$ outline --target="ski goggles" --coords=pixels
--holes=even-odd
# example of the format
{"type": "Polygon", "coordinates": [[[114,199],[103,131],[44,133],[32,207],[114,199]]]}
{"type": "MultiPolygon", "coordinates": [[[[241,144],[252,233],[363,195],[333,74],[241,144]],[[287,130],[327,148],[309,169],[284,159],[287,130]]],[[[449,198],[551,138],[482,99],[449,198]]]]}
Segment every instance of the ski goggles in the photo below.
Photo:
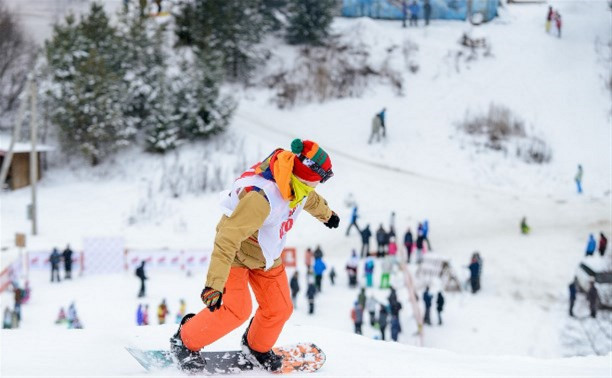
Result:
{"type": "Polygon", "coordinates": [[[306,166],[321,177],[320,183],[324,183],[328,180],[334,175],[332,169],[325,170],[317,163],[303,155],[299,155],[299,160],[306,166]]]}

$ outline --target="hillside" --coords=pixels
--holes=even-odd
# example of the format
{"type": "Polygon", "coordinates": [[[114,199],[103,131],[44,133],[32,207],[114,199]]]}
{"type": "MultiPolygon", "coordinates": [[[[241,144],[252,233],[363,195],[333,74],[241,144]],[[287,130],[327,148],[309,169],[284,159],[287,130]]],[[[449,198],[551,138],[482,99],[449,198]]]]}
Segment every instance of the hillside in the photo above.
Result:
{"type": "MultiPolygon", "coordinates": [[[[92,170],[77,160],[54,156],[39,189],[39,236],[28,235],[28,250],[41,251],[70,244],[78,250],[86,236],[123,236],[128,248],[211,248],[219,215],[217,192],[242,169],[267,155],[274,147],[288,147],[294,137],[316,140],[331,154],[335,177],[317,189],[341,217],[340,229],[332,232],[304,214],[288,239],[297,249],[301,264],[304,248],[320,244],[339,275],[338,284],[318,298],[316,316],[307,316],[304,302],[296,311],[278,342],[285,343],[306,339],[314,341],[326,351],[328,360],[320,376],[610,376],[612,339],[605,337],[596,357],[584,337],[569,343],[564,330],[578,327],[577,321],[567,318],[567,287],[583,254],[588,233],[612,232],[610,94],[602,78],[609,73],[610,13],[605,1],[556,1],[565,24],[562,39],[544,33],[545,3],[506,6],[495,21],[476,28],[460,22],[435,21],[428,28],[402,29],[399,22],[336,18],[333,30],[345,38],[360,39],[375,58],[389,47],[404,45],[407,39],[419,47],[412,59],[420,65],[417,74],[406,69],[401,53],[388,63],[403,74],[404,96],[398,96],[382,83],[373,84],[362,97],[299,105],[281,110],[270,102],[270,90],[227,87],[241,101],[229,132],[206,143],[189,145],[164,157],[147,155],[131,148],[92,170]],[[448,292],[444,326],[425,328],[425,348],[414,347],[416,330],[404,289],[399,294],[404,306],[400,344],[371,340],[377,331],[368,329],[364,338],[353,335],[349,311],[357,293],[345,287],[344,264],[352,249],[361,247],[358,235],[344,236],[350,209],[344,202],[351,195],[359,205],[360,224],[387,225],[394,210],[398,234],[428,218],[434,253],[449,259],[461,278],[466,278],[469,256],[477,249],[484,258],[483,291],[477,295],[448,292]],[[553,157],[549,164],[527,164],[511,155],[479,148],[455,126],[466,114],[484,112],[492,102],[506,106],[527,123],[529,131],[547,141],[553,157]],[[463,32],[489,41],[492,55],[469,61],[454,61],[463,32]],[[388,138],[381,144],[367,144],[373,114],[386,106],[388,138]],[[206,193],[192,187],[204,161],[222,167],[219,182],[212,180],[206,193]],[[577,196],[573,179],[577,164],[584,165],[584,194],[577,196]],[[525,215],[533,230],[529,236],[519,235],[519,221],[525,215]],[[176,198],[167,185],[176,179],[186,185],[176,198]]],[[[110,376],[137,376],[145,373],[122,349],[127,345],[164,347],[175,326],[134,327],[137,284],[132,272],[114,276],[88,276],[50,287],[47,272],[32,272],[33,299],[25,308],[22,330],[2,330],[1,375],[110,376]],[[60,305],[66,306],[75,300],[86,329],[67,331],[52,324],[60,305]],[[69,354],[75,363],[61,360],[69,354]]],[[[147,302],[153,308],[165,297],[173,310],[179,298],[186,298],[189,312],[201,309],[198,297],[205,271],[189,276],[159,273],[152,280],[147,302]]],[[[15,233],[31,230],[25,212],[31,196],[28,188],[0,194],[1,246],[12,247],[15,233]]],[[[274,64],[290,64],[293,52],[281,45],[275,52],[274,64]]],[[[242,327],[210,348],[235,348],[242,327]]],[[[2,265],[13,260],[15,249],[2,252],[2,265]]],[[[610,312],[603,312],[598,320],[610,325],[610,312]]],[[[13,303],[5,292],[1,297],[3,305],[13,303]]],[[[376,297],[386,298],[384,290],[374,290],[376,297]]],[[[401,278],[396,276],[393,284],[401,285],[401,278]]]]}

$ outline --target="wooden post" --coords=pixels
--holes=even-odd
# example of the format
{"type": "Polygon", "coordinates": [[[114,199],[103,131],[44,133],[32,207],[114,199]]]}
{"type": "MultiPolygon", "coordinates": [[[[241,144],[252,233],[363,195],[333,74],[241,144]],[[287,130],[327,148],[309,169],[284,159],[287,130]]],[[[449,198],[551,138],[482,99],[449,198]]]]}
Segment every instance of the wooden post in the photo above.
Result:
{"type": "MultiPolygon", "coordinates": [[[[0,185],[4,185],[12,160],[13,155],[14,145],[19,137],[24,114],[27,101],[27,96],[24,96],[20,104],[19,108],[16,122],[13,129],[13,133],[11,141],[8,149],[7,154],[4,158],[2,168],[0,172],[0,185]]],[[[26,86],[26,94],[29,89],[31,84],[29,80],[26,86]]]]}
{"type": "Polygon", "coordinates": [[[36,110],[37,97],[36,99],[37,86],[35,82],[32,82],[30,87],[31,93],[31,109],[30,120],[31,142],[30,165],[30,181],[32,197],[31,210],[32,231],[32,235],[37,235],[37,213],[36,190],[36,186],[38,175],[38,155],[36,147],[37,143],[37,133],[36,110]]]}

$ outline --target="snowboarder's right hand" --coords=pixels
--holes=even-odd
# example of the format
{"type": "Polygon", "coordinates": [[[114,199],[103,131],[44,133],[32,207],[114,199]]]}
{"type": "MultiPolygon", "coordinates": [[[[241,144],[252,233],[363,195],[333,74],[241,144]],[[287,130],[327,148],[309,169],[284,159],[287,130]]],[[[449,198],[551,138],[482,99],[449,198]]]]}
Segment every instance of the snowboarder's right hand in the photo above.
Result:
{"type": "Polygon", "coordinates": [[[222,301],[222,293],[210,287],[205,287],[201,294],[201,298],[205,306],[212,312],[220,308],[222,301]]]}

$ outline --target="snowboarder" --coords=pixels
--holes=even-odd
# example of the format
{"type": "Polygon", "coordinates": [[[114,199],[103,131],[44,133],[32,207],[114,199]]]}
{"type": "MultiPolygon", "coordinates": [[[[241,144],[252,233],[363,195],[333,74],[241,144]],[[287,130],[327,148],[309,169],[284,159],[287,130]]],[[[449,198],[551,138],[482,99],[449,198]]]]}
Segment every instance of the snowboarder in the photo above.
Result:
{"type": "Polygon", "coordinates": [[[582,187],[583,169],[582,167],[579,163],[578,167],[577,172],[574,178],[574,179],[576,183],[578,195],[582,193],[582,187]]]}
{"type": "Polygon", "coordinates": [[[352,210],[349,227],[348,227],[346,232],[346,236],[349,236],[350,231],[353,227],[354,226],[357,230],[359,233],[359,228],[357,224],[358,212],[358,207],[355,205],[352,210]]]}
{"type": "Polygon", "coordinates": [[[546,33],[548,33],[550,32],[551,24],[553,19],[554,11],[552,7],[553,6],[549,6],[547,14],[546,22],[545,27],[546,33]]]}
{"type": "Polygon", "coordinates": [[[145,261],[143,260],[140,265],[135,271],[135,275],[140,279],[140,283],[141,283],[139,292],[138,297],[144,297],[145,295],[146,288],[145,287],[145,282],[148,278],[145,273],[145,261]]]}
{"type": "Polygon", "coordinates": [[[353,248],[352,253],[352,254],[347,263],[346,268],[347,273],[349,278],[349,287],[353,288],[357,286],[357,274],[359,262],[359,259],[357,255],[355,250],[353,248]]]}
{"type": "Polygon", "coordinates": [[[62,255],[64,262],[65,275],[65,279],[71,279],[72,261],[72,259],[73,251],[71,250],[69,245],[68,244],[66,248],[63,252],[62,255]]]}
{"type": "Polygon", "coordinates": [[[364,229],[360,231],[362,242],[362,246],[360,255],[362,259],[370,254],[370,239],[372,235],[368,224],[364,229]]]}
{"type": "Polygon", "coordinates": [[[59,264],[61,259],[61,256],[57,248],[54,248],[50,256],[49,260],[51,267],[51,282],[55,281],[60,282],[59,268],[59,264]]]}
{"type": "Polygon", "coordinates": [[[323,261],[321,257],[315,257],[314,270],[315,281],[315,285],[317,290],[317,292],[321,292],[321,286],[323,273],[326,269],[326,265],[323,261]]]}
{"type": "Polygon", "coordinates": [[[381,336],[382,340],[385,340],[385,332],[388,322],[388,312],[386,306],[382,305],[380,307],[378,319],[378,323],[380,328],[381,336]]]}
{"type": "Polygon", "coordinates": [[[377,115],[380,120],[381,129],[382,133],[382,137],[385,138],[386,136],[386,108],[383,108],[377,115]]]}
{"type": "Polygon", "coordinates": [[[590,286],[587,292],[587,299],[589,303],[590,313],[591,318],[596,318],[596,315],[599,304],[599,300],[600,300],[599,296],[598,291],[595,286],[595,282],[591,280],[590,285],[590,286]]]}
{"type": "Polygon", "coordinates": [[[428,26],[430,21],[432,8],[429,0],[425,0],[424,7],[423,5],[424,13],[425,26],[428,26]]]}
{"type": "Polygon", "coordinates": [[[292,276],[291,281],[290,279],[291,296],[293,305],[296,309],[297,305],[297,294],[298,294],[300,290],[299,281],[298,277],[299,277],[298,271],[295,271],[292,276]]]}
{"type": "Polygon", "coordinates": [[[374,265],[374,261],[370,255],[366,259],[364,266],[364,270],[366,279],[366,287],[372,288],[373,284],[373,277],[374,265]]]}
{"type": "Polygon", "coordinates": [[[391,318],[391,329],[390,327],[391,333],[391,339],[396,342],[398,341],[398,337],[401,332],[401,325],[398,316],[392,315],[391,318]]]}
{"type": "Polygon", "coordinates": [[[370,324],[373,328],[374,327],[376,323],[376,309],[379,303],[372,294],[366,299],[366,308],[369,314],[370,320],[370,324]]]}
{"type": "Polygon", "coordinates": [[[386,242],[387,238],[387,234],[383,227],[382,223],[381,223],[376,233],[377,249],[377,257],[383,257],[386,255],[385,250],[386,242]]]}
{"type": "Polygon", "coordinates": [[[380,142],[381,138],[381,133],[383,128],[381,119],[378,113],[373,118],[371,124],[371,132],[370,136],[368,140],[368,144],[370,144],[375,140],[376,142],[380,142]]]}
{"type": "Polygon", "coordinates": [[[406,233],[404,236],[404,245],[406,249],[407,257],[407,263],[410,263],[411,253],[412,255],[413,243],[413,236],[410,228],[408,228],[406,233]]]}
{"type": "Polygon", "coordinates": [[[330,281],[332,286],[336,285],[335,284],[335,280],[336,274],[335,269],[332,265],[329,275],[330,281]]]}
{"type": "Polygon", "coordinates": [[[159,306],[157,310],[158,322],[161,325],[165,324],[166,317],[169,313],[169,311],[167,307],[165,299],[163,299],[159,306]]]}
{"type": "Polygon", "coordinates": [[[355,333],[360,335],[362,334],[363,312],[363,307],[358,303],[360,302],[356,301],[352,310],[351,315],[352,319],[354,323],[355,333]]]}
{"type": "Polygon", "coordinates": [[[427,286],[425,291],[423,294],[423,299],[425,306],[425,310],[424,321],[423,319],[424,324],[431,325],[430,316],[430,311],[433,297],[432,296],[429,292],[429,286],[427,286]]]}
{"type": "Polygon", "coordinates": [[[589,234],[589,238],[587,244],[586,250],[585,252],[585,256],[592,256],[594,253],[596,249],[596,241],[593,234],[589,234]]]}
{"type": "Polygon", "coordinates": [[[413,0],[409,7],[409,8],[411,15],[409,26],[418,26],[418,16],[420,11],[420,7],[417,3],[417,2],[413,0]]]}
{"type": "Polygon", "coordinates": [[[276,371],[282,367],[282,358],[271,351],[285,323],[293,312],[290,297],[290,289],[281,256],[287,235],[303,208],[329,229],[338,227],[340,219],[328,206],[326,200],[313,190],[319,183],[323,183],[333,176],[331,160],[326,152],[314,141],[296,139],[291,142],[291,150],[276,149],[264,160],[245,172],[234,183],[231,190],[224,197],[222,204],[225,213],[217,225],[217,232],[205,286],[200,295],[205,308],[196,315],[190,313],[184,317],[178,330],[171,340],[171,349],[181,368],[192,373],[202,372],[206,363],[198,351],[217,340],[242,324],[250,317],[252,307],[249,283],[258,302],[259,307],[242,337],[243,350],[250,361],[268,371],[276,371]]]}
{"type": "Polygon", "coordinates": [[[527,217],[523,217],[521,220],[520,227],[521,233],[525,235],[529,234],[530,230],[530,228],[527,223],[526,218],[527,217]]]}
{"type": "Polygon", "coordinates": [[[442,321],[441,314],[443,310],[445,301],[444,297],[441,291],[439,291],[437,296],[436,303],[436,308],[438,316],[439,323],[437,324],[442,325],[442,321]]]}
{"type": "Polygon", "coordinates": [[[608,241],[603,232],[600,232],[600,236],[599,241],[598,250],[601,256],[603,257],[607,248],[607,243],[608,241]]]}
{"type": "Polygon", "coordinates": [[[569,288],[569,313],[570,317],[574,317],[573,308],[575,303],[577,291],[576,278],[570,283],[569,288]]]}

